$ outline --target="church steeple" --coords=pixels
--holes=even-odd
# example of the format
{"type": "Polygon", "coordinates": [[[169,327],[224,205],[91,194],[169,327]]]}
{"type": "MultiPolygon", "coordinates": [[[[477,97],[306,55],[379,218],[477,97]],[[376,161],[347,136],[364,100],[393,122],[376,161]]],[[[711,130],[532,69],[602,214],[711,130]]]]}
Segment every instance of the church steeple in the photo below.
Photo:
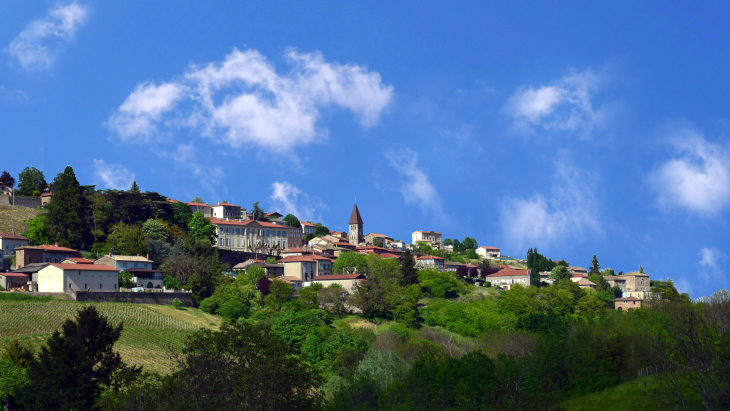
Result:
{"type": "Polygon", "coordinates": [[[357,204],[355,204],[349,221],[348,223],[349,227],[349,234],[348,239],[350,243],[354,245],[358,245],[364,241],[363,232],[363,221],[360,214],[358,209],[357,204]]]}

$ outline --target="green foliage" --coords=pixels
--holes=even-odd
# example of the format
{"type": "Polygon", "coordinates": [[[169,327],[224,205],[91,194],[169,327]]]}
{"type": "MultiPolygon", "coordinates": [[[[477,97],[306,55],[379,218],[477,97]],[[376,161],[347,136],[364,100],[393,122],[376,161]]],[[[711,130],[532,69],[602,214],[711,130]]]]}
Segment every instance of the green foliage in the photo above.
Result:
{"type": "Polygon", "coordinates": [[[407,285],[414,284],[418,282],[418,270],[416,267],[416,263],[415,259],[408,248],[403,255],[400,268],[401,272],[401,285],[407,285]]]}
{"type": "Polygon", "coordinates": [[[373,241],[373,246],[379,247],[383,247],[383,243],[381,239],[376,237],[373,241]]]}
{"type": "Polygon", "coordinates": [[[533,270],[531,271],[533,283],[534,284],[539,287],[540,283],[539,273],[546,271],[551,271],[555,268],[557,264],[553,260],[546,257],[538,253],[536,249],[530,248],[527,253],[526,263],[528,269],[533,270]]]}
{"type": "Polygon", "coordinates": [[[316,235],[312,233],[310,233],[305,235],[302,237],[302,241],[305,245],[306,244],[312,239],[316,237],[316,235]]]}
{"type": "Polygon", "coordinates": [[[34,191],[42,192],[46,189],[47,185],[43,172],[33,167],[27,167],[20,172],[18,182],[18,187],[14,191],[14,195],[24,197],[32,197],[34,191]]]}
{"type": "Polygon", "coordinates": [[[218,310],[221,316],[231,321],[235,321],[239,318],[244,318],[248,316],[250,310],[249,306],[245,304],[241,301],[237,299],[231,299],[222,303],[218,310]]]}
{"type": "Polygon", "coordinates": [[[269,286],[269,294],[264,298],[267,304],[277,308],[284,304],[293,299],[292,295],[294,291],[293,286],[283,281],[275,278],[269,286]]]}
{"type": "Polygon", "coordinates": [[[277,260],[275,257],[269,257],[266,259],[266,263],[269,264],[277,264],[278,261],[277,260]]]}
{"type": "Polygon", "coordinates": [[[119,288],[131,288],[136,286],[135,281],[134,283],[132,274],[126,271],[120,271],[118,277],[118,284],[119,288]]]}
{"type": "MultiPolygon", "coordinates": [[[[19,366],[10,359],[0,358],[0,405],[10,404],[14,404],[14,399],[26,385],[28,380],[27,375],[27,370],[23,367],[19,366]]],[[[14,409],[9,407],[5,409],[14,409]]]]}
{"type": "Polygon", "coordinates": [[[483,299],[463,302],[453,302],[446,300],[437,300],[430,302],[428,306],[420,312],[426,325],[440,326],[446,329],[465,336],[476,337],[488,331],[508,330],[516,327],[517,319],[515,315],[511,313],[498,314],[495,308],[494,299],[483,299]]]}
{"type": "MultiPolygon", "coordinates": [[[[112,349],[121,334],[122,326],[112,326],[106,318],[100,315],[94,306],[88,306],[81,309],[74,320],[69,319],[63,325],[61,334],[57,330],[49,339],[46,346],[42,347],[37,359],[33,361],[28,369],[28,383],[21,396],[19,402],[29,409],[93,409],[95,400],[99,397],[104,386],[113,386],[115,374],[127,370],[119,354],[112,349]],[[38,395],[41,391],[50,395],[38,395]]],[[[138,373],[140,369],[128,369],[133,373],[138,373]]]]}
{"type": "Polygon", "coordinates": [[[592,274],[599,274],[600,272],[601,266],[595,254],[594,254],[592,258],[591,263],[589,267],[589,273],[592,274]]]}
{"type": "Polygon", "coordinates": [[[287,224],[291,227],[301,228],[301,224],[298,218],[292,214],[287,214],[283,219],[283,221],[287,222],[287,224]]]}
{"type": "Polygon", "coordinates": [[[604,276],[614,276],[615,274],[615,270],[610,268],[606,268],[600,273],[604,276]]]}
{"type": "Polygon", "coordinates": [[[447,238],[443,240],[443,245],[445,246],[449,246],[453,245],[453,243],[451,239],[447,238]]]}
{"type": "Polygon", "coordinates": [[[327,327],[319,326],[311,330],[306,336],[301,346],[301,353],[306,358],[320,370],[326,370],[336,366],[339,369],[335,371],[354,371],[353,366],[362,359],[368,348],[368,343],[362,334],[348,330],[336,330],[334,331],[327,327]],[[343,361],[346,357],[355,358],[355,361],[348,361],[349,364],[343,361]]]}
{"type": "Polygon", "coordinates": [[[469,237],[465,237],[465,238],[461,244],[463,248],[463,251],[472,250],[474,250],[478,248],[478,244],[476,240],[473,238],[469,237]]]}
{"type": "Polygon", "coordinates": [[[347,251],[340,254],[335,261],[333,265],[333,272],[336,274],[351,274],[355,273],[366,274],[368,273],[368,263],[365,255],[351,251],[347,251]]]}
{"type": "Polygon", "coordinates": [[[315,225],[316,231],[316,236],[324,236],[328,235],[330,230],[325,226],[320,223],[316,223],[315,225]]]}
{"type": "Polygon", "coordinates": [[[171,306],[176,309],[181,309],[182,305],[182,303],[179,299],[175,298],[174,298],[171,303],[171,306]]]}
{"type": "Polygon", "coordinates": [[[172,223],[177,225],[183,228],[187,228],[190,220],[193,214],[190,208],[186,203],[182,202],[177,202],[172,205],[173,210],[173,214],[170,220],[172,223]]]}
{"type": "Polygon", "coordinates": [[[118,223],[112,226],[111,231],[107,238],[106,246],[106,250],[115,254],[126,255],[145,255],[148,250],[147,245],[143,231],[137,226],[130,225],[123,223],[118,223]]]}
{"type": "Polygon", "coordinates": [[[35,246],[39,245],[53,243],[49,232],[46,226],[46,215],[42,215],[28,220],[28,228],[22,235],[29,238],[29,245],[35,246]]]}
{"type": "Polygon", "coordinates": [[[215,228],[202,213],[199,211],[194,213],[190,220],[188,224],[188,228],[193,235],[194,236],[199,239],[207,239],[211,241],[217,236],[215,228]]]}
{"type": "Polygon", "coordinates": [[[167,289],[175,290],[179,290],[183,288],[182,287],[179,281],[175,278],[169,275],[164,275],[163,280],[164,278],[164,287],[167,289]]]}
{"type": "Polygon", "coordinates": [[[450,274],[449,272],[442,272],[430,269],[425,270],[420,270],[418,277],[420,284],[423,288],[423,290],[433,297],[440,298],[453,298],[457,296],[459,292],[464,290],[464,285],[450,274]]]}
{"type": "Polygon", "coordinates": [[[3,171],[0,175],[0,184],[4,184],[10,187],[10,188],[14,187],[15,183],[15,179],[11,174],[6,171],[3,171]]]}
{"type": "Polygon", "coordinates": [[[558,281],[561,280],[569,279],[573,276],[572,275],[566,267],[561,265],[559,265],[552,269],[550,276],[550,280],[551,279],[558,281]]]}
{"type": "Polygon", "coordinates": [[[261,208],[259,205],[260,202],[256,201],[258,202],[254,202],[253,201],[251,215],[252,213],[252,219],[255,221],[267,221],[265,214],[265,209],[261,208]]]}
{"type": "Polygon", "coordinates": [[[387,354],[382,351],[369,350],[365,355],[363,359],[359,364],[357,370],[357,375],[375,382],[379,385],[381,389],[384,389],[395,381],[399,380],[405,376],[411,367],[407,363],[398,357],[395,353],[391,352],[387,354]]]}
{"type": "Polygon", "coordinates": [[[295,350],[299,351],[300,347],[307,337],[308,333],[318,327],[323,326],[331,321],[330,314],[324,310],[316,309],[299,311],[295,310],[288,310],[274,319],[271,328],[273,334],[275,335],[295,350]]]}
{"type": "Polygon", "coordinates": [[[91,233],[88,225],[85,220],[87,212],[87,201],[84,195],[84,191],[79,184],[71,167],[67,166],[64,171],[56,176],[52,184],[54,192],[53,201],[49,202],[47,217],[45,223],[51,238],[63,246],[79,249],[83,249],[90,241],[91,233]]]}
{"type": "Polygon", "coordinates": [[[28,348],[17,339],[12,339],[0,357],[0,359],[12,361],[11,362],[15,365],[21,368],[27,368],[33,360],[33,354],[32,350],[28,348]]]}
{"type": "Polygon", "coordinates": [[[191,201],[191,202],[201,204],[208,204],[204,202],[201,197],[197,196],[195,196],[191,201]]]}
{"type": "Polygon", "coordinates": [[[147,238],[159,241],[167,241],[168,237],[168,233],[167,229],[164,224],[160,221],[155,219],[147,219],[142,226],[142,230],[147,238]]]}

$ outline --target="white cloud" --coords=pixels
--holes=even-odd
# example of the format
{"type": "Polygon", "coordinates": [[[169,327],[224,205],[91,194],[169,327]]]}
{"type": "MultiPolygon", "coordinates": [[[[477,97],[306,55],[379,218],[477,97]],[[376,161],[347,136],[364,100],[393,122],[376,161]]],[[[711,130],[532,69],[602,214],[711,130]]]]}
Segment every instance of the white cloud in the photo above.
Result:
{"type": "Polygon", "coordinates": [[[593,193],[594,178],[579,168],[567,165],[569,161],[563,156],[556,162],[555,183],[550,197],[546,198],[539,194],[526,198],[506,198],[501,200],[500,215],[500,226],[504,237],[511,247],[522,250],[535,246],[545,248],[556,243],[562,243],[586,232],[600,233],[601,229],[597,216],[597,202],[593,193]]]}
{"type": "Polygon", "coordinates": [[[609,109],[606,107],[594,108],[592,99],[604,80],[602,76],[589,69],[582,72],[571,72],[551,84],[538,87],[528,86],[522,86],[508,99],[502,109],[502,113],[512,119],[516,131],[527,132],[540,128],[549,131],[570,132],[588,136],[594,129],[601,128],[607,119],[609,109]]]}
{"type": "MultiPolygon", "coordinates": [[[[726,254],[714,247],[704,247],[699,251],[700,259],[697,265],[698,275],[693,280],[696,285],[704,289],[720,284],[725,284],[725,271],[721,268],[725,266],[726,254]]],[[[687,287],[692,291],[693,291],[691,287],[687,287]]]]}
{"type": "Polygon", "coordinates": [[[102,182],[107,189],[126,190],[130,188],[135,178],[135,174],[131,172],[124,166],[116,164],[107,164],[102,160],[94,159],[93,162],[94,173],[97,180],[102,182]]]}
{"type": "Polygon", "coordinates": [[[406,204],[414,204],[420,207],[424,214],[435,214],[439,219],[446,220],[447,218],[444,212],[442,199],[424,171],[418,167],[418,154],[405,147],[401,147],[398,151],[392,150],[385,153],[386,158],[391,166],[401,175],[403,181],[400,188],[406,204]]]}
{"type": "Polygon", "coordinates": [[[140,84],[112,116],[107,125],[125,141],[133,137],[147,139],[155,130],[155,125],[164,124],[171,128],[184,128],[200,131],[204,136],[234,148],[256,146],[273,151],[284,152],[309,143],[324,132],[316,128],[321,108],[333,105],[349,109],[358,117],[360,124],[366,127],[374,125],[392,99],[394,87],[382,84],[379,74],[356,65],[325,62],[320,53],[301,53],[291,50],[284,55],[293,68],[288,74],[279,75],[266,58],[255,50],[240,51],[235,49],[221,62],[214,62],[202,67],[192,65],[181,78],[159,86],[150,83],[140,84]]]}
{"type": "Polygon", "coordinates": [[[9,90],[4,86],[0,84],[0,97],[4,100],[10,102],[18,102],[30,100],[28,94],[21,90],[9,90]]]}
{"type": "Polygon", "coordinates": [[[730,149],[706,141],[699,132],[691,128],[684,127],[673,132],[669,140],[680,156],[665,163],[649,174],[648,182],[652,189],[657,192],[657,199],[660,207],[666,210],[680,208],[703,215],[713,215],[724,209],[730,205],[730,149]]]}
{"type": "Polygon", "coordinates": [[[276,211],[284,215],[291,213],[296,216],[300,221],[322,221],[321,211],[328,208],[323,204],[313,200],[305,193],[295,186],[285,181],[283,182],[274,182],[271,187],[272,193],[269,199],[271,202],[268,208],[270,212],[276,211]]]}
{"type": "Polygon", "coordinates": [[[702,267],[713,270],[719,270],[719,264],[720,260],[724,257],[723,253],[716,248],[702,248],[700,252],[701,258],[699,265],[702,267]]]}
{"type": "Polygon", "coordinates": [[[52,64],[58,52],[61,45],[71,39],[77,30],[84,22],[88,14],[88,10],[86,6],[81,5],[74,1],[66,5],[57,4],[54,8],[50,10],[45,18],[33,21],[17,36],[13,39],[5,51],[17,60],[23,68],[31,70],[41,70],[49,68],[52,64]]]}

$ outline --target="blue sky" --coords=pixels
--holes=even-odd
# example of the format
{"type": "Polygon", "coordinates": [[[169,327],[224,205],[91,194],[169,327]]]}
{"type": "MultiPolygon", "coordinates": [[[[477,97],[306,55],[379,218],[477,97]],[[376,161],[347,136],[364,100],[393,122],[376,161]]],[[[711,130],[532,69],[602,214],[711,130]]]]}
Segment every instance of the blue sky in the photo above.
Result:
{"type": "Polygon", "coordinates": [[[524,257],[528,247],[585,268],[596,253],[603,266],[629,272],[643,266],[653,278],[673,277],[681,291],[697,297],[728,286],[730,184],[729,49],[728,21],[730,6],[725,2],[609,2],[590,4],[583,2],[395,2],[159,2],[111,1],[5,2],[0,6],[0,127],[4,153],[0,167],[16,175],[27,165],[42,169],[49,181],[67,165],[73,166],[80,181],[103,188],[127,188],[134,179],[142,188],[187,201],[198,195],[211,204],[223,200],[246,207],[259,199],[268,211],[292,212],[343,231],[356,198],[368,232],[379,232],[408,241],[413,230],[435,230],[450,238],[475,237],[481,245],[501,247],[505,255],[524,257]]]}

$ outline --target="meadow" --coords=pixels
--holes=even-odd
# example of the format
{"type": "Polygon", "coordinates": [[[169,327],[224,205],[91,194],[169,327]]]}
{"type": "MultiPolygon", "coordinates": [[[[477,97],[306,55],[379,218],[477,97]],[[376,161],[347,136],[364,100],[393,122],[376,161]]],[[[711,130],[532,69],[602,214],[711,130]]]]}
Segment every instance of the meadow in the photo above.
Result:
{"type": "Polygon", "coordinates": [[[66,319],[73,318],[78,310],[85,305],[93,305],[114,324],[123,323],[124,328],[121,336],[115,347],[126,363],[143,366],[147,370],[165,373],[170,372],[171,364],[168,355],[170,349],[176,350],[182,347],[185,338],[193,332],[201,328],[217,329],[220,324],[220,318],[192,308],[177,310],[170,306],[143,305],[123,303],[92,303],[69,301],[53,298],[18,299],[8,293],[0,297],[0,350],[9,343],[11,339],[16,338],[37,350],[55,330],[59,330],[66,319]]]}

